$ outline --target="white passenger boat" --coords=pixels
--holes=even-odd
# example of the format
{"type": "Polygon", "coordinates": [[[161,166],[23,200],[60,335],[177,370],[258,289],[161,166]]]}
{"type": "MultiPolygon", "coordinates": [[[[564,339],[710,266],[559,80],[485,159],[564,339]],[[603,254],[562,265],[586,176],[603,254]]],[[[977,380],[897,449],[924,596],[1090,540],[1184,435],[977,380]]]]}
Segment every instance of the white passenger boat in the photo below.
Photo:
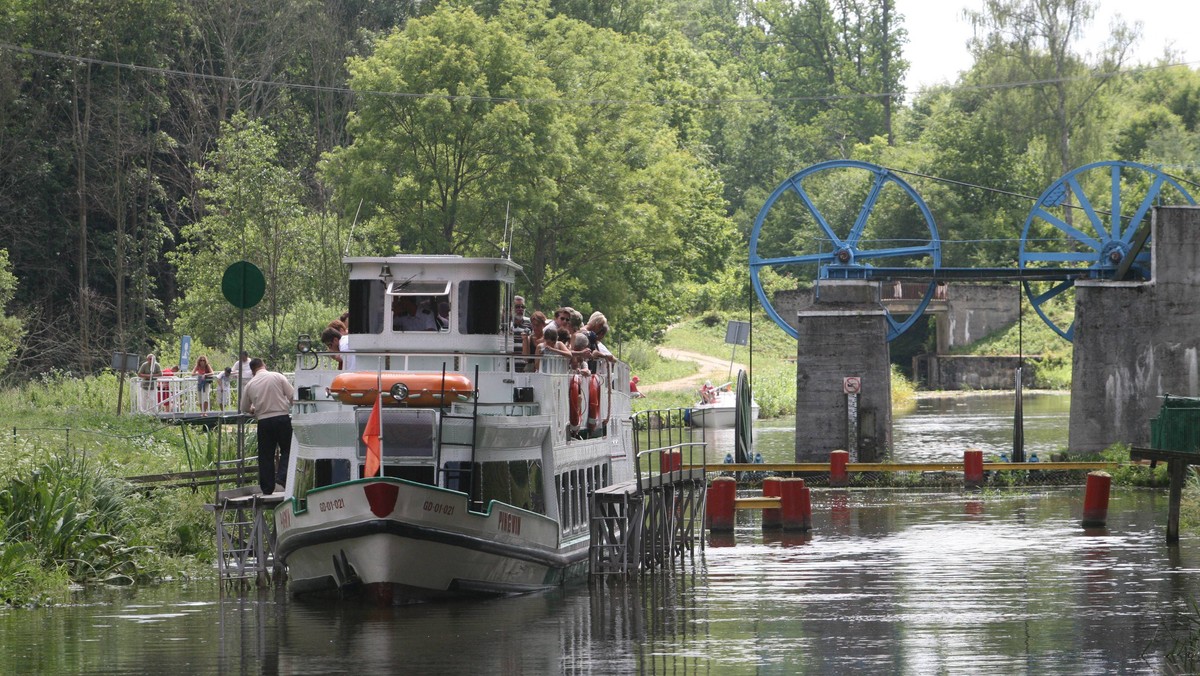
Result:
{"type": "MultiPolygon", "coordinates": [[[[732,383],[727,383],[716,388],[711,397],[711,401],[700,400],[689,409],[689,421],[693,427],[716,428],[729,428],[734,427],[737,401],[736,391],[731,387],[732,383]]],[[[759,415],[759,406],[756,401],[751,400],[750,409],[751,421],[757,420],[759,415]]]]}
{"type": "Polygon", "coordinates": [[[547,356],[534,371],[511,353],[513,281],[520,267],[507,259],[472,259],[453,256],[398,256],[349,259],[351,369],[345,371],[301,340],[295,374],[294,437],[284,502],[275,509],[276,559],[284,564],[291,592],[362,593],[384,604],[466,595],[516,593],[552,587],[586,573],[589,540],[588,493],[635,477],[627,364],[599,365],[597,376],[569,372],[565,358],[547,356]],[[379,401],[381,476],[366,476],[368,447],[364,437],[377,397],[379,401]],[[418,329],[404,318],[416,309],[437,313],[437,320],[418,329]]]}

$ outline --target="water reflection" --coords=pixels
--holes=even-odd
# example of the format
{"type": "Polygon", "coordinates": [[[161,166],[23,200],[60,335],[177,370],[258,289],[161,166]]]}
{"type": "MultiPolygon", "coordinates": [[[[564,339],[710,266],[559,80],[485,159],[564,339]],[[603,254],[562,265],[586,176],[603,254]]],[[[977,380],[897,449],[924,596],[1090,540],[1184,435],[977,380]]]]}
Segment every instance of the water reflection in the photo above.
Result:
{"type": "Polygon", "coordinates": [[[735,533],[723,542],[712,541],[695,564],[669,574],[632,580],[612,578],[558,592],[485,601],[376,608],[353,603],[305,604],[271,592],[219,597],[213,586],[169,587],[88,596],[76,607],[0,611],[0,658],[17,673],[254,673],[275,674],[480,672],[485,673],[848,673],[1160,673],[1174,632],[1187,630],[1188,604],[1199,592],[1197,539],[1185,537],[1179,547],[1166,547],[1161,524],[1165,510],[1158,493],[1139,490],[1114,492],[1107,531],[1087,535],[1078,527],[1082,498],[1079,487],[991,494],[850,489],[813,492],[814,529],[810,534],[762,533],[755,518],[739,518],[735,533]]]}
{"type": "MultiPolygon", "coordinates": [[[[959,462],[966,448],[981,448],[987,456],[1012,452],[1015,399],[1012,393],[988,393],[974,394],[950,393],[946,396],[921,396],[913,410],[895,414],[893,421],[893,459],[900,462],[959,462]]],[[[1037,392],[1023,395],[1023,412],[1025,448],[1027,454],[1036,453],[1047,461],[1050,454],[1067,448],[1070,394],[1051,392],[1037,392]]],[[[758,420],[754,428],[754,450],[762,454],[765,462],[792,462],[795,458],[795,419],[758,420]]],[[[708,430],[709,449],[706,456],[709,463],[720,463],[733,444],[732,429],[708,430]]]]}

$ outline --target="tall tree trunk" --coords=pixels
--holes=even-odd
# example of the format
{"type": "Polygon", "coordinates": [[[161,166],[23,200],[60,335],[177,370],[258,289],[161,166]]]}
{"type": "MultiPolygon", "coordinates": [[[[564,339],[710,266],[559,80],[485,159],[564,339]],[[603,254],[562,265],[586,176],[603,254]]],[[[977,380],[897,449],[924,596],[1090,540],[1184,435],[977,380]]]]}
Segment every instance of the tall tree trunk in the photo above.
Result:
{"type": "Polygon", "coordinates": [[[79,81],[76,68],[72,104],[73,139],[75,147],[78,240],[77,261],[77,312],[79,349],[76,355],[81,359],[80,366],[85,372],[89,372],[91,366],[89,356],[91,347],[90,325],[91,321],[88,261],[88,178],[88,154],[90,123],[92,113],[90,104],[91,66],[85,66],[83,83],[79,81]]]}
{"type": "Polygon", "coordinates": [[[885,95],[883,99],[883,105],[884,123],[888,146],[894,146],[894,136],[892,122],[892,110],[893,102],[891,94],[895,89],[891,72],[891,55],[890,42],[894,4],[894,0],[882,0],[881,13],[881,41],[880,45],[882,82],[885,95]]]}

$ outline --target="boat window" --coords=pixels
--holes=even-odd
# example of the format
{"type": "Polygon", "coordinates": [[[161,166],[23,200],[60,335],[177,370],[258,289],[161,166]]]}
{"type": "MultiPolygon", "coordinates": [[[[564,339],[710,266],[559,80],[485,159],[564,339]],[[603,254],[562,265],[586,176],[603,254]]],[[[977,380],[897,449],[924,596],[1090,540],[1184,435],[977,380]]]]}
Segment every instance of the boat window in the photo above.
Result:
{"type": "Polygon", "coordinates": [[[410,279],[392,281],[387,286],[386,292],[388,296],[429,296],[433,295],[444,296],[448,295],[450,291],[450,282],[446,281],[414,280],[410,279]]]}
{"type": "MultiPolygon", "coordinates": [[[[383,408],[381,412],[381,452],[384,463],[390,458],[432,458],[434,450],[435,424],[435,411],[428,409],[383,408]]],[[[356,410],[355,416],[358,430],[358,453],[360,458],[365,458],[366,447],[361,438],[371,411],[367,406],[356,410]]]]}
{"type": "Polygon", "coordinates": [[[465,493],[469,493],[469,482],[474,474],[471,463],[467,461],[448,461],[444,463],[443,472],[445,477],[444,482],[445,488],[465,493]]]}
{"type": "MultiPolygon", "coordinates": [[[[397,478],[417,483],[428,485],[434,485],[434,467],[427,465],[392,465],[384,464],[381,469],[382,475],[386,477],[397,478]]],[[[360,469],[360,475],[364,473],[365,469],[365,465],[359,465],[360,469]]]]}
{"type": "Polygon", "coordinates": [[[349,330],[351,334],[381,333],[384,325],[384,319],[383,314],[385,285],[379,280],[365,279],[351,279],[349,286],[349,330]]]}
{"type": "Polygon", "coordinates": [[[481,467],[482,477],[482,502],[486,505],[493,500],[538,513],[545,513],[545,502],[542,490],[541,460],[517,460],[513,461],[483,463],[481,467]]]}
{"type": "Polygon", "coordinates": [[[446,332],[450,331],[450,295],[421,296],[409,295],[393,295],[390,306],[392,330],[406,332],[424,331],[431,332],[439,331],[446,332]]]}
{"type": "Polygon", "coordinates": [[[458,306],[457,311],[460,330],[467,334],[482,334],[495,335],[500,334],[503,328],[502,316],[504,311],[502,294],[504,286],[500,280],[478,280],[459,283],[458,306]]]}

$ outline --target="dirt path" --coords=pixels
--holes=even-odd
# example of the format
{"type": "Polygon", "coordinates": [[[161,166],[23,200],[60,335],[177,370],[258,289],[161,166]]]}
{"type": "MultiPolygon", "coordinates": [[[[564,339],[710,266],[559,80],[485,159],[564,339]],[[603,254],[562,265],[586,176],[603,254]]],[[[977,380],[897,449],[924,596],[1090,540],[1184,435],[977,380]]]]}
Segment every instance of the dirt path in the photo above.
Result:
{"type": "MultiPolygon", "coordinates": [[[[689,351],[665,347],[657,347],[656,350],[661,357],[668,359],[690,361],[697,363],[701,369],[694,375],[669,381],[640,386],[639,389],[644,392],[691,390],[698,391],[704,380],[711,380],[715,386],[733,379],[730,376],[730,362],[725,360],[689,351]]],[[[744,364],[734,363],[732,368],[733,378],[739,370],[747,370],[744,364]]]]}

